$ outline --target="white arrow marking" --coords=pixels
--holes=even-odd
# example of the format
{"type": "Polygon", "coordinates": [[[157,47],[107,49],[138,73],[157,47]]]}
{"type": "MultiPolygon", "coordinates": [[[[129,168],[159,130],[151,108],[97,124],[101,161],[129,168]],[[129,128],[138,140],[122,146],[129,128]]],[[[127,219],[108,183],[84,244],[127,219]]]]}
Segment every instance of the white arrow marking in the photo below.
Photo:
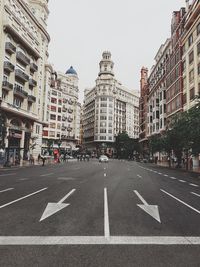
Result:
{"type": "Polygon", "coordinates": [[[160,223],[161,223],[160,218],[158,207],[157,205],[149,205],[143,198],[135,189],[134,192],[143,203],[144,204],[137,204],[138,208],[139,207],[151,216],[160,223]]]}
{"type": "Polygon", "coordinates": [[[40,221],[42,221],[47,218],[51,216],[64,208],[70,205],[71,204],[67,204],[63,203],[66,199],[76,191],[76,189],[72,189],[70,192],[57,203],[48,203],[45,210],[44,211],[41,218],[40,217],[40,221]]]}

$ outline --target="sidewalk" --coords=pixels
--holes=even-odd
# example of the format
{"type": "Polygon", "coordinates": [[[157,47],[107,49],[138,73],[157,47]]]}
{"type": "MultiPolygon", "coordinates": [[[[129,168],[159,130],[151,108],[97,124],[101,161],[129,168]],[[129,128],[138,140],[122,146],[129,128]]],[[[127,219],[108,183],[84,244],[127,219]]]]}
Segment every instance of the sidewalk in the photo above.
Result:
{"type": "Polygon", "coordinates": [[[199,177],[200,179],[200,167],[195,168],[186,170],[185,168],[176,168],[174,164],[174,166],[172,165],[171,164],[171,168],[169,167],[168,162],[157,162],[157,164],[153,163],[154,166],[158,166],[162,167],[176,170],[178,171],[187,172],[194,175],[195,177],[199,177]]]}

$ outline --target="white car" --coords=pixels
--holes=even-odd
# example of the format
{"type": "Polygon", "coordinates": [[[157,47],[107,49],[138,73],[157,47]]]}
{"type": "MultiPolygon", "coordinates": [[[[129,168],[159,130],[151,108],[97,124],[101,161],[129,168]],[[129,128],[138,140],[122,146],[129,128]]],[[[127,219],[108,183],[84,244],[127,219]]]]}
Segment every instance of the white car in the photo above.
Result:
{"type": "Polygon", "coordinates": [[[109,161],[107,156],[103,155],[102,154],[99,158],[99,162],[104,162],[108,163],[108,161],[109,161]]]}

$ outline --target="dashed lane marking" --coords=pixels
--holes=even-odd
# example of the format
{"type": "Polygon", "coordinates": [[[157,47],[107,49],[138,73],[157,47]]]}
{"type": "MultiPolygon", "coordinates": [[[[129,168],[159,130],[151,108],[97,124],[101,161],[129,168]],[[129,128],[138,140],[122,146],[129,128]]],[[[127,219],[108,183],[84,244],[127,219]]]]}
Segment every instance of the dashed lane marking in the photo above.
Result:
{"type": "Polygon", "coordinates": [[[50,173],[41,175],[39,176],[44,177],[49,176],[55,174],[53,173],[50,173]]]}
{"type": "Polygon", "coordinates": [[[106,175],[108,174],[104,173],[104,177],[108,176],[106,175]]]}
{"type": "Polygon", "coordinates": [[[1,209],[12,204],[21,200],[27,198],[31,196],[39,193],[47,189],[48,188],[44,188],[42,189],[37,191],[25,196],[10,202],[0,206],[0,210],[1,209]]]}
{"type": "Polygon", "coordinates": [[[200,211],[190,205],[176,197],[166,191],[162,189],[161,190],[161,191],[174,199],[186,206],[199,214],[200,214],[200,211]]]}
{"type": "Polygon", "coordinates": [[[172,176],[168,178],[175,180],[176,180],[176,178],[172,176]]]}
{"type": "Polygon", "coordinates": [[[196,184],[190,183],[188,184],[194,187],[200,187],[196,184]]]}
{"type": "Polygon", "coordinates": [[[10,173],[8,174],[1,174],[0,177],[8,176],[12,176],[17,174],[15,173],[10,173]]]}
{"type": "Polygon", "coordinates": [[[13,190],[15,188],[10,188],[0,191],[0,193],[1,193],[13,190]]]}
{"type": "Polygon", "coordinates": [[[138,175],[137,176],[137,177],[142,178],[142,176],[138,175]]]}
{"type": "Polygon", "coordinates": [[[185,180],[179,180],[179,182],[183,183],[187,183],[186,182],[185,180]]]}
{"type": "Polygon", "coordinates": [[[190,193],[196,196],[200,197],[200,195],[196,193],[192,192],[190,193]]]}
{"type": "Polygon", "coordinates": [[[168,175],[166,174],[163,175],[166,177],[168,177],[168,175]]]}
{"type": "Polygon", "coordinates": [[[110,237],[110,229],[109,220],[108,205],[107,189],[108,188],[104,188],[104,234],[105,238],[109,239],[110,237]]]}

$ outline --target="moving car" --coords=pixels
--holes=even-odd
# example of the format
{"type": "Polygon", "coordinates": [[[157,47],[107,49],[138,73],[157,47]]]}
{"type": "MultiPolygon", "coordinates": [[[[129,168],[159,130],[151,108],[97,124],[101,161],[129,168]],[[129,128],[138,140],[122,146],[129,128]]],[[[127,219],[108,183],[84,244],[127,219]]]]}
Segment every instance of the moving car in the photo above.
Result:
{"type": "Polygon", "coordinates": [[[108,157],[104,155],[101,155],[99,158],[99,162],[104,162],[108,163],[108,157]]]}

